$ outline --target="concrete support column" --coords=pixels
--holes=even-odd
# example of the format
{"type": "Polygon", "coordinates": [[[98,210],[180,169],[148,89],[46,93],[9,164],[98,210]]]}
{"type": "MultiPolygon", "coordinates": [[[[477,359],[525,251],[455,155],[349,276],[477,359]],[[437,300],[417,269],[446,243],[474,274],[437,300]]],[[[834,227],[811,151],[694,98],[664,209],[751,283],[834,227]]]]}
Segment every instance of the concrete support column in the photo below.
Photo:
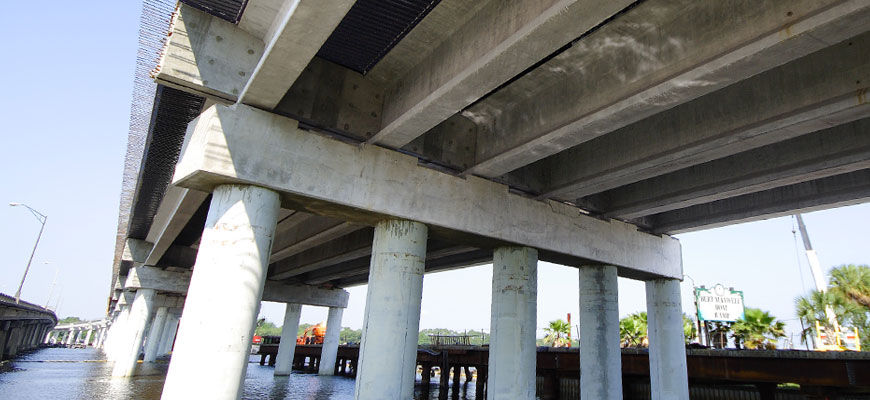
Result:
{"type": "Polygon", "coordinates": [[[579,329],[580,351],[580,391],[582,399],[622,399],[622,377],[618,304],[617,271],[615,266],[584,266],[579,269],[579,282],[580,318],[579,329]]]}
{"type": "Polygon", "coordinates": [[[394,399],[412,399],[416,371],[416,359],[423,277],[425,263],[428,229],[424,224],[410,221],[388,220],[377,224],[374,234],[363,329],[355,387],[355,400],[394,399]]]}
{"type": "Polygon", "coordinates": [[[130,310],[130,305],[122,305],[114,323],[112,326],[112,331],[109,338],[110,342],[106,348],[107,352],[107,357],[109,361],[115,361],[119,353],[120,347],[122,347],[123,339],[126,335],[125,333],[130,310]]]}
{"type": "Polygon", "coordinates": [[[154,289],[148,289],[142,288],[137,290],[127,318],[126,328],[124,333],[125,337],[121,338],[121,345],[113,369],[112,375],[115,377],[128,377],[132,376],[136,365],[138,361],[138,355],[143,343],[146,327],[153,308],[153,302],[156,292],[154,289]]]}
{"type": "Polygon", "coordinates": [[[107,335],[108,327],[104,326],[99,329],[99,333],[95,345],[96,348],[102,349],[107,335]]]}
{"type": "Polygon", "coordinates": [[[90,342],[93,332],[93,328],[89,328],[91,329],[88,329],[85,337],[84,344],[86,346],[87,346],[91,343],[90,342]]]}
{"type": "Polygon", "coordinates": [[[70,345],[73,343],[74,337],[76,333],[77,332],[73,329],[70,329],[68,334],[66,340],[65,344],[69,346],[70,345]]]}
{"type": "Polygon", "coordinates": [[[339,344],[342,317],[343,313],[343,308],[335,307],[330,307],[328,312],[326,333],[324,339],[319,367],[319,375],[334,375],[335,371],[336,357],[339,344]]]}
{"type": "Polygon", "coordinates": [[[291,374],[293,361],[295,352],[296,341],[301,313],[301,304],[286,303],[284,319],[282,329],[281,338],[275,364],[274,376],[285,376],[291,374]]]}
{"type": "Polygon", "coordinates": [[[250,348],[264,286],[279,209],[279,196],[276,192],[255,186],[239,185],[221,185],[214,190],[206,222],[186,299],[175,347],[161,398],[185,400],[193,398],[224,399],[240,399],[250,348]]]}
{"type": "Polygon", "coordinates": [[[167,354],[172,350],[173,343],[179,322],[178,316],[174,314],[167,314],[167,320],[161,340],[161,343],[159,353],[160,355],[167,354]]]}
{"type": "Polygon", "coordinates": [[[55,331],[51,330],[49,330],[45,337],[43,344],[49,344],[52,338],[52,337],[55,333],[55,331]]]}
{"type": "Polygon", "coordinates": [[[536,392],[536,346],[535,341],[537,286],[537,250],[525,247],[503,247],[495,249],[493,259],[493,270],[490,344],[487,395],[487,400],[534,400],[536,392]]]}
{"type": "Polygon", "coordinates": [[[159,347],[161,340],[161,336],[165,325],[167,314],[167,307],[159,307],[156,312],[147,339],[143,362],[154,362],[158,354],[159,347]]]}
{"type": "Polygon", "coordinates": [[[659,279],[646,282],[646,292],[648,328],[651,393],[654,400],[689,399],[688,388],[687,369],[679,281],[674,279],[659,279]]]}

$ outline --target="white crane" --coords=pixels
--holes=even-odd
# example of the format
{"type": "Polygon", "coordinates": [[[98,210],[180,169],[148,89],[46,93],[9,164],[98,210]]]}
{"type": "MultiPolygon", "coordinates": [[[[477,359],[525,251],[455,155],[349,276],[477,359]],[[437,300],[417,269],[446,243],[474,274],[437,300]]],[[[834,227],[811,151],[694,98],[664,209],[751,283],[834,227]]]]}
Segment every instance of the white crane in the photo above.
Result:
{"type": "MultiPolygon", "coordinates": [[[[828,289],[822,272],[818,256],[812,246],[803,220],[801,214],[795,214],[799,229],[802,238],[808,261],[815,284],[816,288],[819,292],[824,292],[828,289]]],[[[834,312],[831,306],[826,306],[825,313],[828,320],[837,335],[839,334],[840,328],[834,312]]]]}

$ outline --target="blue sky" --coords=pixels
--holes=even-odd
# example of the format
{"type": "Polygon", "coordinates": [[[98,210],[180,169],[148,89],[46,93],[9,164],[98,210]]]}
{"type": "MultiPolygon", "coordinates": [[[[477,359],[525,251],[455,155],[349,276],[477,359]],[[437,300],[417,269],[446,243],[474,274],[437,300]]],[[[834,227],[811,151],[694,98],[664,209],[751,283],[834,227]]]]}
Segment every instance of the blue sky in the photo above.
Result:
{"type": "MultiPolygon", "coordinates": [[[[101,2],[61,2],[35,10],[35,3],[10,2],[12,18],[0,25],[4,40],[0,45],[4,60],[0,80],[7,94],[0,99],[0,227],[0,250],[1,258],[0,291],[14,294],[40,225],[24,208],[5,206],[9,202],[24,202],[50,216],[22,295],[24,299],[45,305],[55,270],[60,278],[51,301],[52,306],[61,294],[60,314],[99,319],[104,313],[110,277],[137,40],[139,4],[133,1],[109,1],[101,2]]],[[[796,250],[789,217],[681,235],[685,272],[699,285],[725,284],[744,291],[747,304],[768,310],[785,321],[793,318],[793,298],[812,286],[801,246],[796,250]]],[[[422,328],[489,329],[491,267],[482,266],[425,276],[421,324],[422,328]]],[[[846,263],[870,264],[867,224],[870,220],[870,203],[808,214],[805,219],[824,268],[846,263]]],[[[539,326],[570,312],[577,316],[577,273],[574,269],[543,263],[539,266],[539,326]]],[[[626,314],[645,309],[643,283],[620,280],[620,314],[626,314]]],[[[351,302],[342,325],[361,327],[366,287],[351,288],[351,302]]],[[[273,321],[282,321],[283,306],[265,303],[261,313],[273,321]]],[[[325,321],[326,311],[310,306],[303,313],[302,322],[325,321]]],[[[683,283],[684,311],[692,312],[691,283],[683,283]]],[[[789,321],[791,330],[799,329],[794,321],[789,321]]]]}

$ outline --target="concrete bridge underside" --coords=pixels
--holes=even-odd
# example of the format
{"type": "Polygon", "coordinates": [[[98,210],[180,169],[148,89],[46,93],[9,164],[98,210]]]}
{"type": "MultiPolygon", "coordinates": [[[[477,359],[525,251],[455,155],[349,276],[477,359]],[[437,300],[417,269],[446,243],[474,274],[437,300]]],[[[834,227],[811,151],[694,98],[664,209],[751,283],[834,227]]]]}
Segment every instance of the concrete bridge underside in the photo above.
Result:
{"type": "Polygon", "coordinates": [[[216,399],[238,397],[240,364],[261,299],[287,302],[287,326],[297,324],[300,304],[328,306],[339,325],[348,285],[370,284],[356,398],[407,398],[413,344],[382,330],[416,333],[423,273],[494,262],[491,363],[489,398],[527,398],[534,374],[534,319],[537,260],[580,268],[582,364],[607,366],[580,378],[584,398],[620,398],[616,276],[647,281],[653,398],[687,398],[685,354],[682,346],[678,280],[683,279],[680,246],[671,234],[864,201],[870,196],[870,110],[865,99],[870,75],[870,0],[730,2],[647,1],[409,1],[402,8],[390,1],[249,0],[243,9],[228,0],[188,1],[160,16],[172,20],[157,65],[147,66],[156,82],[145,125],[130,137],[146,144],[124,186],[134,188],[122,205],[109,311],[113,317],[140,315],[123,336],[137,354],[159,309],[153,298],[174,297],[183,317],[177,343],[163,398],[209,389],[216,399]],[[187,371],[210,346],[232,350],[208,361],[226,367],[224,385],[197,385],[215,379],[187,371]],[[196,333],[222,329],[208,320],[226,310],[241,308],[227,334],[193,345],[196,333]],[[368,385],[368,376],[390,381],[388,385],[368,385]]]}

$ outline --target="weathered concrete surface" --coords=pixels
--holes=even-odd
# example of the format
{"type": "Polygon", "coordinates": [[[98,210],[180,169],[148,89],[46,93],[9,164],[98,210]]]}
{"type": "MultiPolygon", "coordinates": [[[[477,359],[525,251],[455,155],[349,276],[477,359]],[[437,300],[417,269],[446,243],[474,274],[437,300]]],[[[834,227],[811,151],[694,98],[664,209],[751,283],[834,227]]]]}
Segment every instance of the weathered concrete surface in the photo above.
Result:
{"type": "Polygon", "coordinates": [[[291,374],[300,317],[301,315],[301,304],[287,303],[285,307],[284,321],[282,327],[281,338],[275,364],[274,376],[286,376],[291,374]]]}
{"type": "Polygon", "coordinates": [[[161,342],[162,336],[167,320],[167,315],[168,307],[162,306],[164,307],[158,307],[151,324],[151,328],[148,334],[143,361],[146,362],[154,362],[159,354],[158,353],[161,342]]]}
{"type": "Polygon", "coordinates": [[[497,0],[489,1],[426,57],[394,82],[388,90],[383,112],[383,128],[367,142],[400,148],[526,69],[586,32],[628,5],[632,1],[568,0],[524,1],[507,2],[497,0]]]}
{"type": "Polygon", "coordinates": [[[678,209],[755,192],[864,169],[870,168],[870,118],[803,135],[787,141],[773,144],[694,166],[614,189],[595,196],[591,203],[605,205],[601,211],[607,215],[629,219],[678,209]]]}
{"type": "Polygon", "coordinates": [[[272,110],[277,105],[305,67],[311,60],[353,4],[353,0],[334,0],[326,2],[318,0],[297,0],[284,2],[264,36],[265,48],[263,53],[239,97],[239,102],[260,108],[272,110]]]}
{"type": "Polygon", "coordinates": [[[407,399],[412,397],[416,371],[416,359],[428,228],[422,223],[409,221],[387,220],[376,225],[359,357],[358,370],[355,383],[355,400],[369,400],[398,398],[407,399]]]}
{"type": "Polygon", "coordinates": [[[153,247],[144,261],[145,265],[153,266],[157,264],[193,216],[197,210],[207,198],[208,194],[198,191],[169,185],[155,217],[145,241],[153,243],[153,247]]]}
{"type": "Polygon", "coordinates": [[[263,290],[262,301],[267,301],[285,303],[290,303],[328,307],[346,308],[349,297],[349,293],[341,289],[326,289],[308,285],[294,284],[289,285],[273,281],[267,281],[263,290]]]}
{"type": "Polygon", "coordinates": [[[287,208],[302,209],[369,224],[388,216],[411,218],[461,236],[465,242],[517,243],[540,249],[543,258],[561,256],[561,261],[578,262],[588,260],[619,266],[621,276],[683,276],[679,244],[675,239],[638,232],[635,226],[616,221],[605,221],[586,216],[577,208],[551,201],[540,202],[510,193],[505,186],[475,177],[460,178],[419,166],[415,158],[374,146],[357,147],[299,130],[296,121],[241,105],[229,107],[217,105],[207,110],[190,124],[174,180],[177,185],[206,191],[219,184],[228,182],[253,183],[281,191],[287,208]]]}
{"type": "Polygon", "coordinates": [[[546,196],[572,200],[616,187],[774,143],[869,116],[870,108],[862,93],[870,84],[870,60],[862,55],[870,52],[870,34],[862,34],[740,82],[691,102],[678,106],[532,165],[524,175],[542,174],[545,184],[539,190],[546,196]]]}
{"type": "Polygon", "coordinates": [[[789,215],[799,212],[804,213],[836,207],[858,204],[870,201],[870,170],[866,169],[849,173],[799,183],[680,209],[650,216],[644,219],[645,223],[666,232],[679,233],[789,215]]]}
{"type": "Polygon", "coordinates": [[[189,286],[192,273],[190,270],[173,270],[147,266],[131,267],[123,288],[127,289],[146,288],[155,289],[161,292],[165,292],[183,294],[187,292],[189,286]]]}
{"type": "Polygon", "coordinates": [[[643,2],[579,41],[570,48],[463,112],[469,118],[490,129],[478,136],[476,164],[465,172],[488,177],[495,177],[716,90],[863,32],[870,17],[870,4],[863,0],[847,1],[820,1],[808,0],[781,2],[701,2],[685,1],[643,2]]]}
{"type": "Polygon", "coordinates": [[[157,291],[153,289],[142,288],[137,290],[132,304],[129,309],[129,314],[126,319],[125,327],[119,340],[119,345],[117,348],[117,356],[114,362],[112,373],[112,377],[128,377],[133,376],[138,359],[138,356],[145,337],[145,332],[148,321],[153,309],[153,301],[157,291]]]}
{"type": "Polygon", "coordinates": [[[649,346],[650,378],[651,391],[653,400],[689,399],[685,343],[684,341],[682,312],[680,296],[680,281],[675,279],[659,279],[646,281],[646,294],[649,346]]]}
{"type": "Polygon", "coordinates": [[[212,199],[179,329],[175,348],[162,394],[163,399],[207,398],[212,399],[238,399],[241,394],[252,339],[266,275],[269,255],[279,210],[278,193],[255,186],[225,185],[215,188],[212,199]]]}
{"type": "Polygon", "coordinates": [[[487,400],[534,400],[536,392],[536,351],[535,340],[537,300],[537,250],[525,247],[501,247],[494,250],[493,263],[491,326],[487,386],[487,400]]]}
{"type": "Polygon", "coordinates": [[[342,318],[344,308],[330,307],[328,311],[327,322],[327,326],[321,353],[321,358],[319,362],[319,375],[334,375],[336,362],[337,352],[339,344],[342,318]]]}
{"type": "Polygon", "coordinates": [[[582,372],[580,376],[580,388],[581,398],[590,399],[622,399],[622,369],[621,362],[618,301],[618,290],[616,268],[612,266],[580,266],[579,271],[579,293],[580,307],[579,312],[580,368],[582,372]]]}
{"type": "Polygon", "coordinates": [[[172,21],[170,35],[159,62],[153,73],[156,82],[224,102],[234,102],[242,91],[260,59],[265,47],[263,41],[240,29],[231,23],[182,3],[172,21]]]}

